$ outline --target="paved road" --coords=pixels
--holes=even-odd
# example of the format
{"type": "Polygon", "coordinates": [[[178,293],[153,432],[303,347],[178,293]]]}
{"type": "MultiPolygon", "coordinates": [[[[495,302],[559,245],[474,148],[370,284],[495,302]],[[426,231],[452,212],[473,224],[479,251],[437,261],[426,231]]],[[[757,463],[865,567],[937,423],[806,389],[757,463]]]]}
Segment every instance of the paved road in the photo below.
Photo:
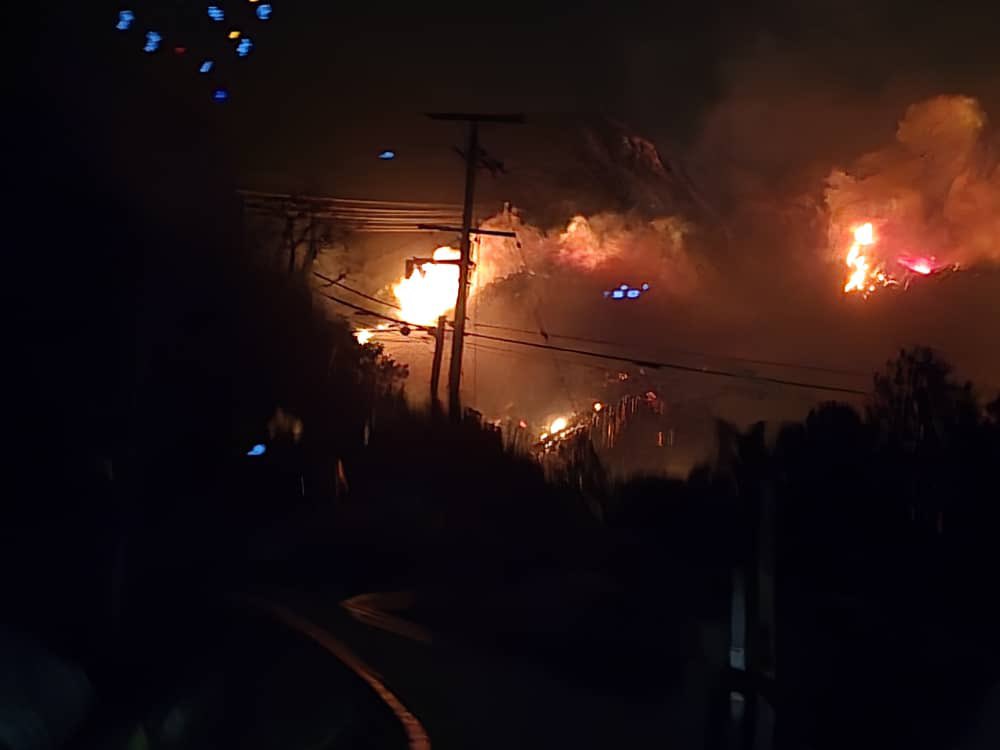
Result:
{"type": "Polygon", "coordinates": [[[708,697],[713,689],[706,671],[692,658],[685,671],[682,690],[661,698],[640,701],[623,697],[631,692],[611,685],[604,694],[597,694],[565,680],[539,666],[508,658],[487,644],[473,645],[441,642],[425,630],[377,609],[369,598],[347,603],[347,607],[332,605],[317,596],[285,593],[267,595],[266,600],[290,616],[285,620],[306,623],[313,636],[344,646],[366,666],[419,724],[435,750],[454,748],[637,748],[649,747],[704,748],[708,697]]]}

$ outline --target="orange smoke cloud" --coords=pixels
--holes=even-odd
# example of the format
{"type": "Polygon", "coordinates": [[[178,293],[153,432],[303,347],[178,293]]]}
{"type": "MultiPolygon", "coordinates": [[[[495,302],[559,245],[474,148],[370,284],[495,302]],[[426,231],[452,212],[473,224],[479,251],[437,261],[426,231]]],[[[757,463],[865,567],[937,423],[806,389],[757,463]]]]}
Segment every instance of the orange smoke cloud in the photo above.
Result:
{"type": "MultiPolygon", "coordinates": [[[[470,277],[470,298],[496,282],[523,272],[551,273],[567,269],[582,272],[595,272],[605,270],[633,270],[644,279],[665,269],[676,278],[688,279],[691,273],[684,251],[685,237],[691,229],[687,223],[677,217],[665,217],[648,221],[632,220],[616,214],[606,213],[591,217],[575,216],[563,228],[547,231],[523,222],[516,210],[506,210],[483,222],[480,228],[514,232],[517,238],[477,235],[472,244],[473,270],[470,277]]],[[[402,320],[418,325],[434,325],[439,316],[453,312],[458,290],[458,268],[456,264],[423,263],[407,278],[402,278],[392,286],[392,292],[400,306],[402,320]]],[[[433,252],[434,260],[453,260],[459,258],[459,251],[450,247],[440,247],[433,252]]]]}
{"type": "Polygon", "coordinates": [[[849,246],[847,261],[850,268],[845,291],[867,291],[876,272],[891,279],[895,273],[925,276],[945,267],[1000,261],[1000,169],[995,141],[991,143],[987,116],[976,99],[960,96],[941,96],[910,106],[898,126],[894,143],[858,159],[849,169],[836,170],[828,177],[825,198],[828,210],[830,247],[839,255],[849,246]],[[853,233],[870,222],[878,242],[861,243],[853,233]]]}

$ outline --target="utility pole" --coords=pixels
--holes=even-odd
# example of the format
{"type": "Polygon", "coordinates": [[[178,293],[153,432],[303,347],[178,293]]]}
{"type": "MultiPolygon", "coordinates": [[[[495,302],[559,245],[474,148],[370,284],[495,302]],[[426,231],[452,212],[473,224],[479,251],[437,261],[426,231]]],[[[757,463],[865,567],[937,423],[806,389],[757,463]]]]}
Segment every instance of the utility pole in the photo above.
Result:
{"type": "Polygon", "coordinates": [[[470,262],[471,234],[476,168],[485,162],[485,156],[479,147],[478,126],[480,122],[517,123],[523,122],[523,115],[495,115],[479,114],[440,113],[428,115],[434,120],[465,121],[468,125],[467,143],[464,156],[466,160],[466,174],[459,261],[459,286],[455,309],[454,329],[449,374],[449,413],[453,422],[460,422],[462,418],[461,409],[460,388],[470,262]]]}
{"type": "Polygon", "coordinates": [[[440,412],[439,388],[440,374],[443,354],[446,317],[447,316],[443,315],[438,318],[437,327],[434,333],[434,339],[435,343],[432,364],[430,387],[431,405],[432,413],[437,416],[440,412]]]}

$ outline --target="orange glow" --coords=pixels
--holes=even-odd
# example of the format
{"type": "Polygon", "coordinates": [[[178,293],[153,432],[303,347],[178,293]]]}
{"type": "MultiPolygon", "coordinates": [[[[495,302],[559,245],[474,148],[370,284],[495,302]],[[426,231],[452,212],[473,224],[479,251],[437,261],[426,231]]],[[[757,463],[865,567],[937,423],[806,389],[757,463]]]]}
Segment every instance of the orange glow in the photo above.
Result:
{"type": "Polygon", "coordinates": [[[600,412],[603,408],[603,404],[600,402],[595,402],[593,405],[593,410],[596,412],[600,412]]]}
{"type": "Polygon", "coordinates": [[[554,434],[558,433],[564,430],[568,425],[568,420],[564,417],[558,417],[551,422],[549,429],[549,433],[554,434]]]}
{"type": "Polygon", "coordinates": [[[355,331],[354,332],[354,336],[359,344],[363,345],[371,341],[374,336],[374,332],[370,329],[360,329],[355,331]]]}
{"type": "MultiPolygon", "coordinates": [[[[439,264],[426,263],[414,270],[410,277],[402,279],[393,286],[393,293],[400,304],[403,319],[411,323],[426,325],[434,325],[439,317],[453,310],[457,298],[459,269],[456,264],[439,264]]],[[[461,252],[450,247],[440,247],[432,254],[433,260],[458,260],[461,252]]]]}

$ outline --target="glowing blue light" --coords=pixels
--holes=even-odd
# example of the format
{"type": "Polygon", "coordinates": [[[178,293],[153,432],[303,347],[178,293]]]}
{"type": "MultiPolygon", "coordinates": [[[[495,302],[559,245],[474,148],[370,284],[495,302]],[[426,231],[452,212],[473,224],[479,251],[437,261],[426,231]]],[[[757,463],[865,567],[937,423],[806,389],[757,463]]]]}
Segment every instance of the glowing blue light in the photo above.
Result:
{"type": "Polygon", "coordinates": [[[266,3],[261,5],[256,9],[256,14],[259,19],[263,21],[266,21],[270,19],[272,12],[272,6],[266,3]]]}
{"type": "Polygon", "coordinates": [[[253,47],[252,41],[248,38],[243,38],[237,46],[237,54],[241,57],[245,57],[249,54],[253,47]]]}
{"type": "Polygon", "coordinates": [[[390,160],[395,159],[396,155],[395,151],[391,150],[385,150],[378,154],[378,158],[382,160],[390,160]]]}
{"type": "Polygon", "coordinates": [[[619,288],[624,291],[625,290],[626,290],[629,288],[627,284],[622,284],[619,288]]]}
{"type": "Polygon", "coordinates": [[[617,289],[612,291],[611,296],[614,299],[622,299],[625,295],[624,291],[620,290],[621,289],[617,289]]]}
{"type": "Polygon", "coordinates": [[[218,88],[213,93],[213,99],[217,102],[224,102],[229,98],[229,94],[227,90],[223,88],[218,88]]]}
{"type": "Polygon", "coordinates": [[[266,453],[266,446],[263,444],[256,444],[247,452],[246,456],[260,456],[266,453]]]}
{"type": "Polygon", "coordinates": [[[637,289],[629,289],[626,293],[626,297],[630,299],[634,299],[640,297],[641,291],[637,289]]]}
{"type": "Polygon", "coordinates": [[[149,31],[146,35],[146,43],[143,50],[148,53],[156,52],[162,39],[160,34],[154,31],[149,31]]]}
{"type": "Polygon", "coordinates": [[[215,63],[211,60],[205,60],[201,65],[199,69],[199,73],[205,74],[211,71],[215,63]]]}
{"type": "Polygon", "coordinates": [[[642,291],[648,291],[650,287],[651,286],[647,283],[643,283],[641,287],[642,291]]]}
{"type": "Polygon", "coordinates": [[[119,12],[119,20],[116,26],[117,30],[123,31],[128,30],[135,19],[135,16],[133,12],[129,10],[124,10],[119,12]]]}
{"type": "Polygon", "coordinates": [[[217,6],[213,5],[209,5],[207,9],[208,15],[213,21],[220,22],[225,19],[225,14],[223,10],[217,6]]]}

